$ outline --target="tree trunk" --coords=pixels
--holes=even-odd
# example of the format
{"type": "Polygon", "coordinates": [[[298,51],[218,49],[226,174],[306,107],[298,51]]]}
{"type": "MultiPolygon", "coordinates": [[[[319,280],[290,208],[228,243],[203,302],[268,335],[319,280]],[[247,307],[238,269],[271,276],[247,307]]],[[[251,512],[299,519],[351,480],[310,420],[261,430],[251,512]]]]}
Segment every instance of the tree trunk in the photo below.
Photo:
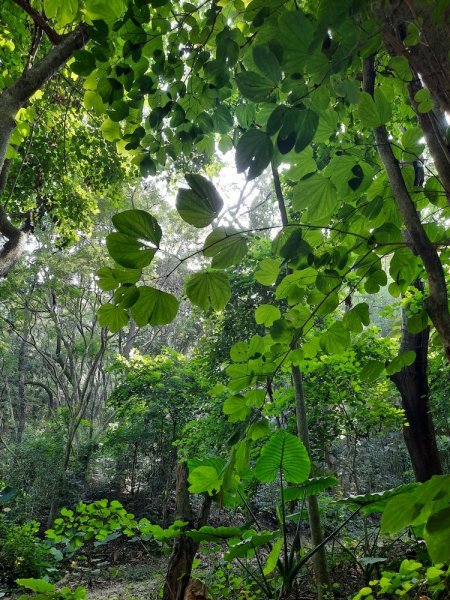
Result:
{"type": "Polygon", "coordinates": [[[390,377],[401,394],[402,404],[408,424],[403,430],[405,442],[410,456],[416,480],[420,482],[426,481],[434,475],[442,475],[442,467],[436,441],[434,428],[429,408],[429,391],[427,371],[427,359],[429,335],[429,328],[415,334],[408,332],[406,311],[403,312],[402,338],[400,352],[415,351],[416,357],[415,362],[390,377]]]}
{"type": "MultiPolygon", "coordinates": [[[[169,559],[164,586],[162,600],[184,600],[185,591],[190,579],[194,559],[199,547],[199,543],[184,535],[182,535],[174,541],[172,553],[169,559]]],[[[179,463],[177,470],[176,495],[176,520],[188,521],[188,528],[199,528],[206,524],[209,515],[212,499],[209,495],[205,495],[199,516],[195,520],[193,515],[188,488],[188,469],[186,463],[179,463]]]]}
{"type": "MultiPolygon", "coordinates": [[[[296,413],[297,427],[298,434],[304,445],[307,451],[309,456],[311,456],[311,451],[304,394],[303,382],[301,372],[299,366],[292,366],[291,370],[294,389],[296,413]]],[[[324,598],[331,583],[328,568],[325,548],[323,545],[316,553],[313,558],[314,572],[316,579],[318,600],[324,598]]],[[[310,529],[311,531],[311,539],[314,546],[317,546],[323,542],[323,534],[321,524],[320,513],[317,498],[316,496],[307,496],[307,503],[310,529]]]]}

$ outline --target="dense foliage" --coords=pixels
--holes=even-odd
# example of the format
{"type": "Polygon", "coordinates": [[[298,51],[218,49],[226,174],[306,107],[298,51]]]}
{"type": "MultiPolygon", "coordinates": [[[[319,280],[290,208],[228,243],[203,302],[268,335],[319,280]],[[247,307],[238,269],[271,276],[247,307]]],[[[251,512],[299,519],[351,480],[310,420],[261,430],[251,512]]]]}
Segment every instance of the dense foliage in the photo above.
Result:
{"type": "Polygon", "coordinates": [[[37,598],[86,598],[85,587],[59,585],[64,575],[92,581],[106,569],[114,577],[118,557],[134,566],[156,560],[167,570],[154,595],[169,600],[198,597],[273,599],[315,598],[446,597],[450,583],[450,508],[448,396],[450,347],[449,260],[450,152],[447,117],[449,110],[449,1],[415,0],[402,2],[215,0],[191,3],[162,0],[5,0],[0,19],[0,276],[0,317],[4,325],[0,338],[0,580],[5,596],[16,583],[37,598]]]}

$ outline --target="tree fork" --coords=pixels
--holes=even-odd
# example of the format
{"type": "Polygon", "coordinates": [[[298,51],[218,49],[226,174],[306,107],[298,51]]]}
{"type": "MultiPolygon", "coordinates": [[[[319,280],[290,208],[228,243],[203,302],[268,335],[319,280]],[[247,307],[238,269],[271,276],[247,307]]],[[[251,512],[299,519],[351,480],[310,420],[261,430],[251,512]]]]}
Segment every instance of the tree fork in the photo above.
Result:
{"type": "MultiPolygon", "coordinates": [[[[428,237],[421,222],[414,204],[405,185],[399,164],[393,153],[386,128],[382,126],[374,128],[374,135],[377,149],[392,188],[394,198],[406,229],[414,245],[415,250],[422,260],[428,277],[429,294],[425,302],[426,309],[441,338],[448,361],[450,359],[450,315],[448,305],[448,296],[444,271],[436,249],[428,237]]],[[[364,60],[363,67],[363,89],[373,97],[375,83],[374,55],[364,60]]]]}

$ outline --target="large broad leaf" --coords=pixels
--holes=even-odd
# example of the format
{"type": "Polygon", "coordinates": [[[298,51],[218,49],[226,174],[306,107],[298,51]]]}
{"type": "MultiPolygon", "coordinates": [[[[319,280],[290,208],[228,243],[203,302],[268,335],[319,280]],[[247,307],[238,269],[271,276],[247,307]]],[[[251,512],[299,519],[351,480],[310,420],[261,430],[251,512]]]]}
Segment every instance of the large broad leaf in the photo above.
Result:
{"type": "Polygon", "coordinates": [[[259,264],[259,270],[255,274],[255,279],[261,284],[266,286],[270,286],[274,284],[279,276],[282,260],[278,258],[274,259],[270,258],[264,258],[259,264]]]}
{"type": "Polygon", "coordinates": [[[113,216],[112,221],[117,230],[121,233],[151,242],[158,248],[161,239],[162,233],[161,229],[156,219],[146,211],[140,210],[132,209],[124,211],[113,216]]]}
{"type": "Polygon", "coordinates": [[[187,536],[199,542],[206,541],[216,541],[233,538],[240,538],[242,531],[239,527],[225,526],[214,527],[212,526],[204,526],[199,529],[186,532],[187,536]]]}
{"type": "Polygon", "coordinates": [[[314,28],[310,20],[299,10],[287,12],[280,17],[279,22],[280,40],[283,46],[283,57],[284,69],[291,73],[301,73],[305,63],[311,55],[310,47],[314,34],[314,28]]]}
{"type": "Polygon", "coordinates": [[[176,200],[176,207],[178,212],[184,221],[198,228],[202,228],[211,224],[214,219],[218,216],[223,206],[223,200],[212,183],[202,176],[197,174],[186,174],[185,177],[191,189],[181,188],[178,192],[176,200]]]}
{"type": "Polygon", "coordinates": [[[243,234],[229,227],[219,227],[209,234],[205,241],[204,245],[203,252],[206,257],[212,257],[212,267],[217,268],[224,268],[240,262],[247,252],[247,242],[243,234]]]}
{"type": "Polygon", "coordinates": [[[335,322],[331,327],[320,336],[320,344],[324,351],[330,354],[338,354],[347,349],[350,344],[350,333],[341,322],[335,322]]]}
{"type": "Polygon", "coordinates": [[[113,269],[109,267],[103,267],[97,271],[96,275],[98,279],[98,285],[102,291],[110,291],[118,287],[119,283],[124,283],[135,284],[140,278],[142,273],[141,269],[113,269]]]}
{"type": "Polygon", "coordinates": [[[238,141],[235,158],[237,170],[240,173],[248,170],[247,176],[249,180],[253,179],[262,173],[269,164],[273,154],[273,147],[271,139],[265,132],[253,128],[245,132],[238,141]]]}
{"type": "Polygon", "coordinates": [[[424,537],[428,551],[433,562],[438,563],[450,563],[450,506],[448,506],[430,516],[424,529],[424,537]]]}
{"type": "Polygon", "coordinates": [[[260,71],[275,85],[280,81],[282,73],[278,59],[266,44],[253,47],[253,60],[260,71]]]}
{"type": "Polygon", "coordinates": [[[299,438],[282,430],[278,430],[263,447],[259,458],[254,468],[253,473],[256,478],[263,483],[268,483],[274,481],[281,471],[286,481],[292,483],[303,483],[307,478],[310,471],[310,461],[307,451],[299,438]]]}
{"type": "Polygon", "coordinates": [[[215,310],[219,310],[223,309],[231,297],[231,288],[227,275],[221,272],[208,270],[191,276],[188,280],[186,286],[186,293],[191,302],[204,310],[208,310],[211,306],[215,310]]]}
{"type": "Polygon", "coordinates": [[[309,479],[299,486],[288,487],[283,490],[284,500],[286,501],[299,500],[303,500],[305,497],[319,494],[330,487],[334,487],[338,485],[339,482],[337,478],[332,476],[325,477],[317,477],[309,479]]]}
{"type": "Polygon", "coordinates": [[[307,210],[307,220],[308,224],[317,225],[327,225],[331,216],[340,204],[338,195],[335,187],[330,179],[318,173],[298,182],[294,189],[292,204],[295,210],[307,210]]]}
{"type": "Polygon", "coordinates": [[[363,326],[369,325],[370,320],[369,309],[369,305],[364,302],[358,304],[346,312],[343,318],[343,323],[346,328],[350,331],[357,333],[361,333],[363,330],[363,326]]]}
{"type": "Polygon", "coordinates": [[[179,304],[176,298],[171,294],[149,286],[139,286],[139,298],[131,309],[131,313],[138,326],[143,326],[149,324],[153,326],[160,326],[170,323],[175,317],[178,311],[179,304]]]}
{"type": "Polygon", "coordinates": [[[377,89],[375,92],[374,98],[369,94],[365,92],[361,93],[358,109],[360,120],[365,127],[374,128],[381,126],[387,123],[391,117],[392,112],[391,107],[381,91],[377,89]]]}
{"type": "MultiPolygon", "coordinates": [[[[125,0],[86,0],[85,5],[87,17],[92,20],[103,20],[107,22],[116,21],[123,13],[126,9],[127,5],[125,0]]],[[[61,4],[65,3],[59,0],[57,1],[61,4]]]]}
{"type": "Polygon", "coordinates": [[[269,542],[279,535],[279,531],[271,532],[258,532],[251,530],[243,534],[244,539],[236,544],[230,546],[225,555],[225,560],[230,561],[234,558],[246,557],[249,553],[253,554],[255,549],[269,542]]]}
{"type": "Polygon", "coordinates": [[[276,85],[271,80],[264,76],[254,72],[248,71],[240,73],[236,76],[236,84],[242,96],[254,102],[264,102],[268,101],[276,85]]]}
{"type": "Polygon", "coordinates": [[[337,503],[342,503],[352,505],[350,506],[361,508],[364,515],[368,516],[374,513],[383,511],[388,503],[391,499],[404,493],[405,492],[416,489],[420,484],[417,483],[411,483],[402,485],[396,488],[389,489],[381,492],[361,495],[350,496],[341,500],[338,500],[337,503]]]}
{"type": "Polygon", "coordinates": [[[189,491],[192,493],[201,493],[206,492],[211,493],[220,491],[222,484],[222,479],[217,470],[212,466],[200,466],[190,470],[188,479],[190,483],[189,491]]]}
{"type": "Polygon", "coordinates": [[[274,543],[270,552],[267,558],[266,563],[264,566],[263,572],[265,576],[270,575],[274,570],[277,565],[281,550],[283,546],[284,540],[282,536],[274,543]]]}
{"type": "Polygon", "coordinates": [[[223,413],[229,416],[229,422],[234,423],[240,421],[244,421],[247,417],[250,411],[249,407],[246,405],[246,401],[244,397],[240,395],[231,396],[225,400],[223,407],[223,413]]]}
{"type": "Polygon", "coordinates": [[[309,145],[313,139],[317,130],[319,122],[319,117],[316,112],[309,110],[300,110],[299,112],[297,125],[298,133],[297,139],[295,145],[295,150],[298,154],[309,145]]]}
{"type": "Polygon", "coordinates": [[[58,28],[64,27],[72,22],[75,18],[77,14],[79,6],[78,0],[66,0],[62,2],[59,0],[44,0],[44,8],[46,16],[47,17],[56,21],[58,28]]]}
{"type": "Polygon", "coordinates": [[[101,327],[107,327],[113,333],[118,331],[128,323],[129,317],[124,308],[114,305],[110,303],[106,303],[101,306],[98,311],[98,319],[101,327]]]}
{"type": "Polygon", "coordinates": [[[278,307],[271,305],[266,304],[262,304],[256,309],[255,314],[255,320],[257,324],[263,324],[269,327],[277,320],[281,317],[281,313],[278,307]]]}
{"type": "Polygon", "coordinates": [[[119,232],[115,232],[108,235],[106,239],[106,244],[110,255],[117,263],[123,267],[133,269],[140,269],[149,265],[158,249],[150,247],[136,238],[119,232]]]}

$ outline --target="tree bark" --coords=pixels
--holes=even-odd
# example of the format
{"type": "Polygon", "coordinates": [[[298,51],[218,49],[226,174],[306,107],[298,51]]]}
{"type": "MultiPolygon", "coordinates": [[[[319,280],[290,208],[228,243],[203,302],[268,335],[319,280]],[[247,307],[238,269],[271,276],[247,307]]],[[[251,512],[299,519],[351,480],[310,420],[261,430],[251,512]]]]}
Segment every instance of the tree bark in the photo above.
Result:
{"type": "MultiPolygon", "coordinates": [[[[174,541],[172,553],[169,559],[164,586],[162,600],[184,600],[185,591],[190,579],[194,559],[200,544],[187,536],[183,534],[174,541]]],[[[211,496],[207,495],[204,498],[201,510],[197,519],[194,518],[188,488],[188,469],[185,462],[178,464],[177,472],[176,493],[176,520],[188,521],[188,528],[199,528],[206,524],[209,514],[212,501],[211,496]]]]}
{"type": "MultiPolygon", "coordinates": [[[[429,293],[425,301],[425,307],[442,341],[447,358],[450,360],[450,322],[449,301],[444,270],[436,249],[428,237],[407,189],[401,171],[398,161],[395,157],[391,147],[387,131],[384,125],[374,128],[374,135],[377,149],[392,188],[393,195],[409,237],[417,254],[422,259],[428,278],[429,293]]],[[[364,90],[373,96],[375,83],[374,56],[364,60],[363,76],[364,90]]]]}
{"type": "Polygon", "coordinates": [[[427,359],[429,335],[429,328],[414,334],[407,330],[407,315],[404,309],[402,319],[402,336],[400,352],[415,351],[416,355],[415,361],[409,366],[404,368],[398,373],[391,376],[392,380],[401,394],[402,404],[408,425],[403,428],[404,439],[410,456],[416,480],[420,482],[424,482],[433,476],[442,474],[442,467],[436,441],[435,432],[429,408],[429,391],[427,371],[427,359]]]}
{"type": "MultiPolygon", "coordinates": [[[[307,415],[304,394],[303,382],[301,372],[299,366],[292,366],[291,368],[295,399],[297,428],[298,434],[304,445],[307,451],[309,456],[311,456],[311,450],[307,420],[307,415]]],[[[328,567],[325,548],[323,545],[313,557],[314,570],[317,586],[317,596],[318,600],[324,598],[329,590],[331,582],[328,567]]],[[[323,541],[323,535],[317,496],[307,496],[307,501],[309,521],[313,546],[319,546],[323,541]]]]}

